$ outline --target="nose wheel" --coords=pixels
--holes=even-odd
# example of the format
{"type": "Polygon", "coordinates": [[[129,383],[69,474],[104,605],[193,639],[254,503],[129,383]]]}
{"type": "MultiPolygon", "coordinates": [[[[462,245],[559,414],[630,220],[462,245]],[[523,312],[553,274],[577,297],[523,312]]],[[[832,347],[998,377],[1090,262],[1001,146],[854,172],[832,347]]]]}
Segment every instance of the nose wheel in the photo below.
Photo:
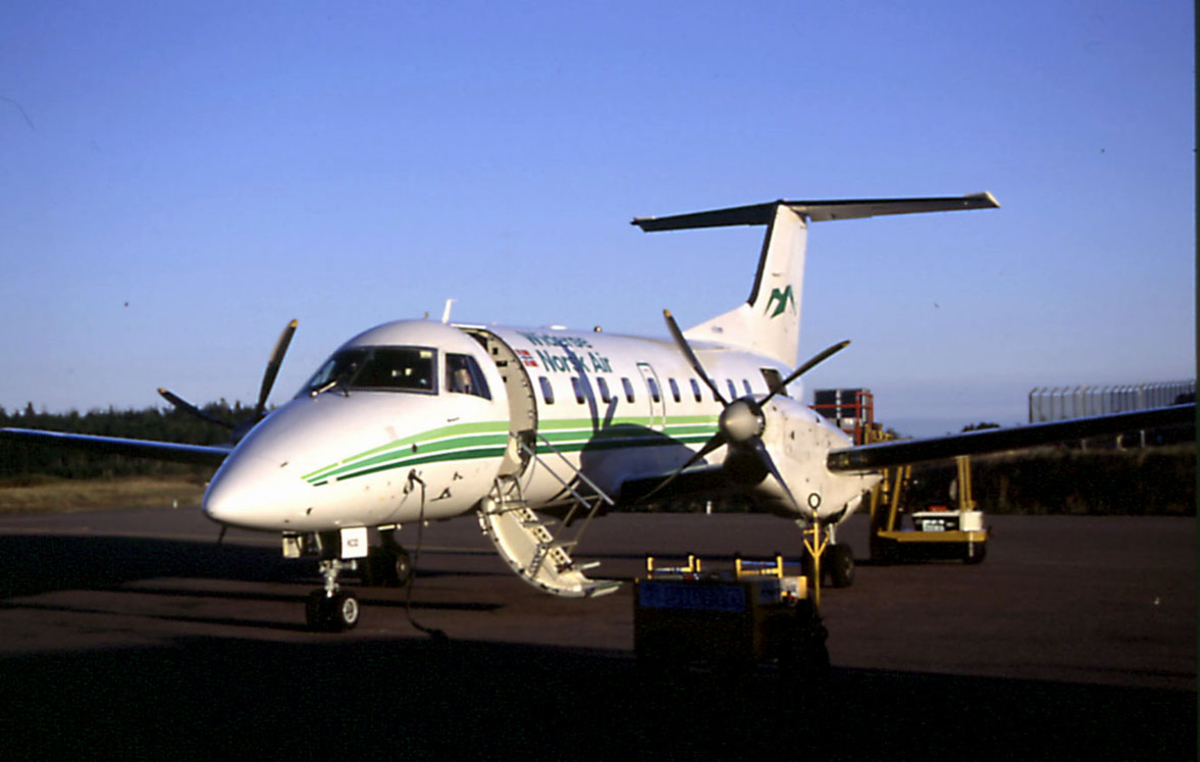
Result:
{"type": "Polygon", "coordinates": [[[320,561],[320,570],[325,581],[324,587],[309,594],[306,606],[306,620],[310,629],[320,632],[343,632],[353,628],[358,622],[360,614],[360,605],[353,592],[339,588],[337,581],[338,572],[348,565],[337,559],[320,561]]]}
{"type": "Polygon", "coordinates": [[[328,596],[324,590],[315,590],[309,596],[306,608],[306,620],[310,629],[320,632],[343,632],[352,628],[357,624],[360,613],[359,601],[350,591],[340,590],[328,596]]]}

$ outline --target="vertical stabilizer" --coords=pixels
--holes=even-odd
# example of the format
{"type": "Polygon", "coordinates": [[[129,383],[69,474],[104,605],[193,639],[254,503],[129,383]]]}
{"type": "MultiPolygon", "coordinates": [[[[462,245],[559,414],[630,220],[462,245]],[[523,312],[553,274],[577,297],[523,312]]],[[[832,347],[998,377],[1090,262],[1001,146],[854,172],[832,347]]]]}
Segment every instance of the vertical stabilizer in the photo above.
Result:
{"type": "Polygon", "coordinates": [[[782,203],[776,203],[764,239],[755,280],[747,301],[736,308],[687,330],[683,333],[688,340],[707,341],[731,345],[773,358],[792,368],[796,365],[800,332],[800,313],[807,232],[807,225],[802,216],[782,203]]]}
{"type": "Polygon", "coordinates": [[[632,222],[646,232],[741,225],[768,225],[753,288],[747,303],[683,332],[689,340],[726,344],[765,355],[790,366],[795,366],[798,352],[802,287],[808,223],[852,219],[885,215],[995,208],[1000,206],[991,194],[986,192],[957,197],[799,201],[777,201],[747,206],[662,217],[635,218],[632,222]]]}

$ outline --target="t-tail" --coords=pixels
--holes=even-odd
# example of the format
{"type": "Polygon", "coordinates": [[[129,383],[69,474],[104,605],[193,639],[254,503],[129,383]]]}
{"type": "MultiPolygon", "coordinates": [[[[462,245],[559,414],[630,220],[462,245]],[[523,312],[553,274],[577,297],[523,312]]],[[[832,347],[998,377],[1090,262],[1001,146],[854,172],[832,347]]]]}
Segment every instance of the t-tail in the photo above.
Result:
{"type": "Polygon", "coordinates": [[[686,330],[683,335],[690,340],[723,344],[768,356],[790,366],[795,366],[799,347],[802,289],[808,223],[885,215],[994,208],[1000,207],[989,192],[958,197],[815,201],[776,201],[747,206],[663,217],[635,218],[632,222],[646,232],[741,225],[766,225],[767,229],[753,286],[747,301],[734,309],[686,330]]]}

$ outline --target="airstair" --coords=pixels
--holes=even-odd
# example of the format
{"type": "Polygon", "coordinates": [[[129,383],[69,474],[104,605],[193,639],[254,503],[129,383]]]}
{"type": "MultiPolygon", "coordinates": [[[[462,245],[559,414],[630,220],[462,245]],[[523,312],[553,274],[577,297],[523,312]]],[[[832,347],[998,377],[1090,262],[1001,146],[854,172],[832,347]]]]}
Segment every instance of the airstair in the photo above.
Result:
{"type": "Polygon", "coordinates": [[[478,515],[481,529],[492,541],[500,555],[522,579],[545,592],[566,597],[594,597],[615,592],[621,585],[618,581],[589,579],[584,572],[598,566],[599,562],[578,564],[569,553],[578,543],[589,522],[604,504],[612,505],[613,501],[543,437],[539,437],[546,451],[557,456],[557,467],[571,476],[566,480],[552,467],[551,458],[540,455],[526,439],[514,434],[513,439],[530,459],[557,479],[570,497],[571,505],[562,522],[564,529],[580,517],[583,522],[570,539],[555,539],[549,528],[556,523],[556,519],[540,516],[528,506],[517,474],[498,476],[489,494],[482,502],[478,515]]]}

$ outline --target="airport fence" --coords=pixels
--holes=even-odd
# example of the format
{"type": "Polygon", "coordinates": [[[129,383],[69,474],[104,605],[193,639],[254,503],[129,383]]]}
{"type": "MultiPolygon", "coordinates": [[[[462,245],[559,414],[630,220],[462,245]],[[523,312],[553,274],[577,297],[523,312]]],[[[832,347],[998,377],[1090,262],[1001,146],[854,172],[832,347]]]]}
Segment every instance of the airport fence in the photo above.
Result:
{"type": "Polygon", "coordinates": [[[1195,402],[1196,380],[1160,382],[1120,385],[1089,385],[1035,388],[1028,393],[1029,423],[1037,423],[1149,409],[1187,402],[1195,402]]]}

